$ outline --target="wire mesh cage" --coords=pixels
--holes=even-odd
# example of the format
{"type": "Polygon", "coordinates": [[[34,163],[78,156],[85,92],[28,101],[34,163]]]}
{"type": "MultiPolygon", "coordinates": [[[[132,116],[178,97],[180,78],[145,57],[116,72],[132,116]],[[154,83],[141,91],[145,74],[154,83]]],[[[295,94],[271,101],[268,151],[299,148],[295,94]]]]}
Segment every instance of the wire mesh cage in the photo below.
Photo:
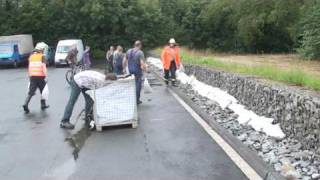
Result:
{"type": "Polygon", "coordinates": [[[132,124],[134,128],[137,126],[138,114],[137,114],[136,91],[136,87],[135,83],[134,76],[124,79],[120,79],[109,85],[102,88],[96,89],[94,92],[94,118],[97,130],[104,126],[109,126],[127,124],[132,124]]]}

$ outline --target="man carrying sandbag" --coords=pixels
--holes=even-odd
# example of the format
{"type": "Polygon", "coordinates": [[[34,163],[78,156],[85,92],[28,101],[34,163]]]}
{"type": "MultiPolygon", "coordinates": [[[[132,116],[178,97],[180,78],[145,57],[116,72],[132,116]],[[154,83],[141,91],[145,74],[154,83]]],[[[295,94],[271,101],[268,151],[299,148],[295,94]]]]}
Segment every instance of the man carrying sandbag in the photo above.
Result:
{"type": "MultiPolygon", "coordinates": [[[[30,78],[29,91],[24,104],[23,107],[25,113],[29,113],[30,111],[28,106],[31,99],[35,94],[36,90],[39,88],[41,95],[46,85],[46,81],[45,79],[47,75],[47,71],[44,54],[43,53],[47,45],[44,43],[38,43],[35,48],[34,52],[30,55],[29,60],[28,72],[30,78]]],[[[41,109],[44,110],[48,108],[50,107],[46,104],[46,100],[42,98],[41,99],[41,109]]]]}
{"type": "Polygon", "coordinates": [[[74,106],[81,92],[83,94],[85,101],[85,118],[87,125],[89,122],[89,117],[91,113],[93,104],[94,103],[90,96],[85,92],[88,90],[92,90],[100,88],[107,85],[112,81],[117,79],[116,75],[112,73],[108,73],[104,74],[94,71],[88,70],[87,71],[83,71],[76,74],[71,82],[71,91],[70,95],[69,100],[65,108],[63,117],[61,121],[60,126],[62,128],[69,129],[73,129],[74,125],[70,123],[70,118],[71,118],[74,106]]]}

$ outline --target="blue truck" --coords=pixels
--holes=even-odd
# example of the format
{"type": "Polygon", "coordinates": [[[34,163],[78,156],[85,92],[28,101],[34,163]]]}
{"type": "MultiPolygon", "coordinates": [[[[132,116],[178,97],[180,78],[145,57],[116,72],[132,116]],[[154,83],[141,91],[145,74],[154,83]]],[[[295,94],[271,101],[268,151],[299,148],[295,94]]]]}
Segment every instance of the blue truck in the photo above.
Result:
{"type": "Polygon", "coordinates": [[[0,65],[11,65],[15,67],[17,67],[21,64],[26,64],[28,60],[29,55],[31,54],[34,49],[32,35],[28,35],[24,34],[22,35],[2,36],[0,36],[0,65]]]}

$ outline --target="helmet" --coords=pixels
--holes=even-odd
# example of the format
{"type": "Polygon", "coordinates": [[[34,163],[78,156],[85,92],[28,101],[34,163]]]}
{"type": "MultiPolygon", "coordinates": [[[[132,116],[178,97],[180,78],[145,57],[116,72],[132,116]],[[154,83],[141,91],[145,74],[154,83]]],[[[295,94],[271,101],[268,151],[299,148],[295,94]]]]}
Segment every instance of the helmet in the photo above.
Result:
{"type": "Polygon", "coordinates": [[[176,42],[174,38],[171,38],[169,41],[170,44],[176,44],[176,42]]]}
{"type": "Polygon", "coordinates": [[[49,46],[45,43],[43,42],[39,42],[41,43],[37,43],[35,49],[36,50],[43,50],[49,46]]]}

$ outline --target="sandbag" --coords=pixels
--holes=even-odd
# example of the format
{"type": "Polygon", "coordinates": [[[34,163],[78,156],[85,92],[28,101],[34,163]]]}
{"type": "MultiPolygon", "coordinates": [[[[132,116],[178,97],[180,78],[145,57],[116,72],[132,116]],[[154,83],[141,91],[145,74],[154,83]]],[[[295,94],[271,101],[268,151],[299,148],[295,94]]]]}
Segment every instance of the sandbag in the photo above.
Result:
{"type": "Polygon", "coordinates": [[[145,78],[143,86],[144,93],[149,94],[147,93],[152,93],[153,90],[152,89],[149,83],[147,78],[145,78]]]}

